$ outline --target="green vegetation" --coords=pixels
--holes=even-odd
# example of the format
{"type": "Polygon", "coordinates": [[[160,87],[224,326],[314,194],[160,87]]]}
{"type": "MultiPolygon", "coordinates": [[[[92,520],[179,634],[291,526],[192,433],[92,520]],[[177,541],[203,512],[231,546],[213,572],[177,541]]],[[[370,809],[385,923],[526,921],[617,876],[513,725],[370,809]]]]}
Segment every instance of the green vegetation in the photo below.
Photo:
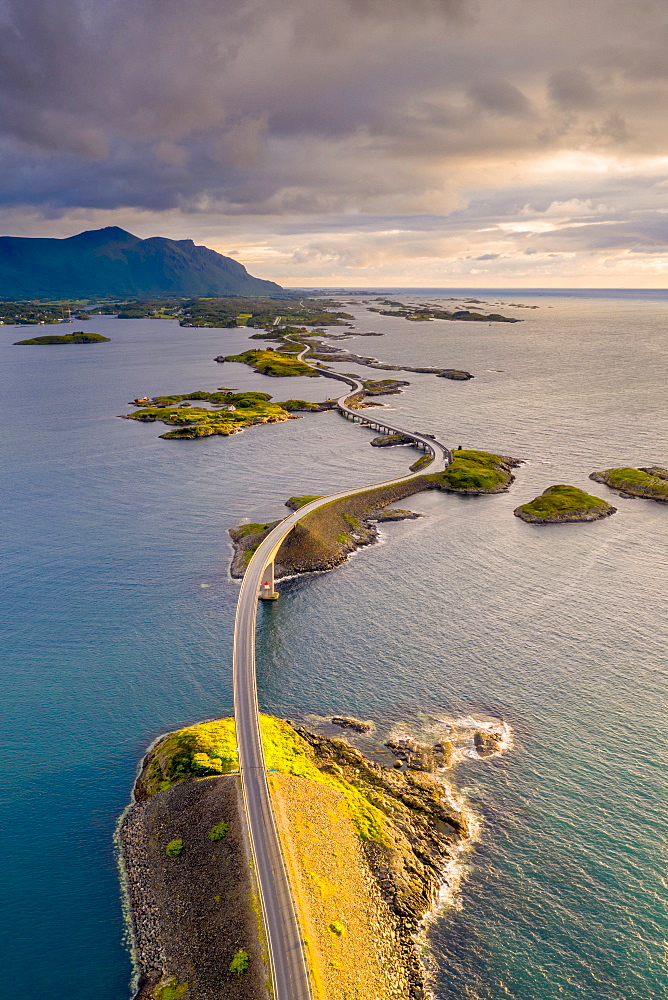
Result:
{"type": "MultiPolygon", "coordinates": [[[[181,781],[237,772],[238,760],[234,718],[226,718],[189,727],[171,734],[154,749],[145,779],[147,791],[152,795],[181,781]]],[[[345,797],[351,818],[360,837],[364,840],[384,843],[385,822],[383,814],[369,799],[365,793],[343,779],[319,769],[315,763],[313,750],[285,721],[261,714],[260,720],[267,770],[308,779],[341,791],[345,797]]]]}
{"type": "Polygon", "coordinates": [[[369,799],[366,794],[347,781],[319,769],[314,761],[312,749],[288,724],[277,718],[261,715],[260,720],[267,770],[309,779],[341,791],[345,798],[352,821],[361,839],[381,843],[385,843],[385,820],[383,814],[369,799]]]}
{"type": "Polygon", "coordinates": [[[668,501],[668,470],[659,466],[641,468],[621,467],[593,473],[588,478],[633,496],[659,500],[668,501]]]}
{"type": "Polygon", "coordinates": [[[274,377],[283,377],[300,376],[319,377],[319,373],[307,364],[273,350],[249,350],[237,355],[227,356],[223,359],[228,362],[237,362],[245,364],[251,367],[256,371],[274,377]]]}
{"type": "Polygon", "coordinates": [[[506,487],[511,480],[506,460],[500,456],[477,450],[455,450],[453,454],[453,462],[444,472],[428,475],[427,479],[434,482],[441,488],[458,491],[496,492],[506,487]]]}
{"type": "Polygon", "coordinates": [[[266,531],[270,524],[253,523],[249,523],[239,526],[236,530],[237,535],[242,537],[266,531]]]}
{"type": "Polygon", "coordinates": [[[221,821],[212,828],[209,835],[211,841],[216,842],[224,839],[229,831],[229,825],[226,821],[221,821]]]}
{"type": "Polygon", "coordinates": [[[348,314],[337,309],[338,303],[327,300],[300,299],[284,292],[280,297],[228,298],[209,298],[193,299],[183,303],[183,317],[180,323],[185,326],[212,327],[234,327],[238,325],[261,328],[271,331],[276,326],[296,328],[305,324],[309,326],[341,325],[344,321],[353,318],[348,314]]]}
{"type": "Polygon", "coordinates": [[[532,501],[517,508],[514,513],[522,519],[534,522],[539,521],[570,521],[595,519],[591,515],[604,516],[612,513],[616,510],[599,497],[591,495],[580,489],[569,485],[553,485],[545,490],[543,494],[532,501]]]}
{"type": "Polygon", "coordinates": [[[171,858],[176,858],[182,853],[183,847],[183,841],[179,839],[174,839],[167,844],[165,850],[166,855],[171,858]]]}
{"type": "Polygon", "coordinates": [[[410,471],[418,471],[423,468],[429,465],[433,461],[433,457],[430,453],[425,453],[416,460],[410,467],[410,471]]]}
{"type": "Polygon", "coordinates": [[[44,335],[16,342],[14,346],[21,345],[45,345],[68,344],[87,344],[109,342],[109,338],[96,334],[83,331],[77,331],[70,334],[60,335],[44,335]]]}
{"type": "Polygon", "coordinates": [[[410,385],[409,381],[388,378],[381,380],[371,380],[369,379],[361,381],[366,392],[371,395],[396,394],[400,392],[403,387],[410,385]]]}
{"type": "Polygon", "coordinates": [[[169,735],[153,752],[146,779],[147,791],[151,794],[167,789],[177,782],[194,778],[233,773],[238,770],[238,759],[234,718],[227,718],[186,728],[169,735]]]}
{"type": "Polygon", "coordinates": [[[323,405],[318,403],[308,402],[310,401],[290,399],[290,400],[277,402],[276,405],[278,405],[289,412],[299,411],[312,412],[318,412],[323,409],[323,405]]]}
{"type": "Polygon", "coordinates": [[[187,982],[182,984],[178,984],[177,980],[173,979],[161,989],[159,996],[159,1000],[180,1000],[188,990],[189,986],[187,982]]]}
{"type": "Polygon", "coordinates": [[[287,507],[292,510],[297,510],[311,502],[322,498],[319,496],[302,496],[300,497],[291,497],[286,502],[287,507]]]}
{"type": "Polygon", "coordinates": [[[57,324],[69,320],[73,311],[76,319],[85,320],[89,319],[89,313],[79,311],[82,305],[87,305],[87,300],[67,300],[41,303],[37,301],[23,302],[10,301],[0,302],[0,323],[11,325],[44,325],[57,324]]]}
{"type": "Polygon", "coordinates": [[[340,921],[336,920],[329,923],[329,929],[335,936],[341,937],[346,934],[346,926],[340,921]]]}
{"type": "Polygon", "coordinates": [[[238,949],[235,954],[229,966],[229,970],[234,973],[240,978],[248,968],[249,962],[249,956],[247,952],[242,949],[238,949]]]}
{"type": "Polygon", "coordinates": [[[370,443],[373,447],[388,447],[398,445],[409,444],[413,441],[409,436],[399,433],[390,433],[392,434],[381,435],[374,438],[370,443]]]}
{"type": "Polygon", "coordinates": [[[185,394],[157,397],[151,401],[152,405],[142,407],[126,418],[144,422],[160,421],[178,429],[164,433],[163,438],[193,438],[209,436],[214,434],[226,436],[249,426],[287,420],[290,414],[279,404],[270,402],[271,396],[265,393],[251,392],[236,393],[225,389],[217,392],[197,391],[185,394]],[[214,404],[215,409],[175,405],[182,402],[203,400],[214,404]]]}

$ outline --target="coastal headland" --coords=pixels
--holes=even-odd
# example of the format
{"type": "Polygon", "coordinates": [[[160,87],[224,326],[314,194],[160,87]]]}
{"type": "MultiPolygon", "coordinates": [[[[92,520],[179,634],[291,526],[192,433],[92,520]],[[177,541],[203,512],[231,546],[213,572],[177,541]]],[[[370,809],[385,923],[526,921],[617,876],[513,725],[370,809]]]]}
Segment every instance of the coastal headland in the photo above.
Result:
{"type": "MultiPolygon", "coordinates": [[[[261,725],[272,798],[306,948],[314,1000],[368,1000],[372,982],[374,1000],[423,1000],[426,985],[415,934],[436,900],[444,866],[468,835],[467,818],[449,802],[446,786],[418,761],[417,769],[377,765],[343,739],[330,739],[273,717],[262,716],[261,725]]],[[[222,719],[166,735],[148,752],[136,783],[134,801],[121,822],[120,837],[139,978],[137,1000],[165,1000],[185,995],[186,1000],[260,1000],[267,995],[267,971],[256,896],[245,844],[233,719],[222,719]],[[248,958],[241,974],[231,967],[240,951],[248,958]]]]}

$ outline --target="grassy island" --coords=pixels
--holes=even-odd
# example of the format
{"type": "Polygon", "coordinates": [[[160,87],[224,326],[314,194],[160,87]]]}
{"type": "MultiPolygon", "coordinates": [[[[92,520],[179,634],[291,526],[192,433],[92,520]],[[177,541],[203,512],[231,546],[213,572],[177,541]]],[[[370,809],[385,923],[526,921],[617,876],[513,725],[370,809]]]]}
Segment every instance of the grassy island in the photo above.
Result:
{"type": "Polygon", "coordinates": [[[217,391],[198,390],[186,393],[135,399],[136,411],[122,418],[143,422],[160,422],[176,428],[160,436],[166,439],[192,439],[216,435],[227,436],[251,426],[294,419],[293,413],[323,412],[332,409],[335,404],[334,399],[316,403],[295,399],[273,403],[270,394],[258,392],[239,392],[226,388],[222,388],[217,391]],[[206,408],[191,405],[198,402],[211,404],[206,408]]]}
{"type": "MultiPolygon", "coordinates": [[[[410,765],[401,770],[374,763],[343,739],[329,739],[274,717],[259,717],[272,799],[312,978],[314,1000],[338,1000],[368,996],[370,983],[376,1000],[411,1000],[424,995],[425,975],[413,937],[423,916],[437,897],[441,872],[467,834],[466,819],[448,800],[446,791],[433,772],[410,765]]],[[[214,995],[222,1000],[268,1000],[258,904],[249,875],[240,810],[234,719],[227,718],[188,727],[165,736],[148,752],[135,787],[135,800],[121,821],[120,836],[142,986],[136,1000],[158,1000],[181,995],[200,1000],[214,995]]]]}
{"type": "Polygon", "coordinates": [[[609,516],[616,512],[616,508],[600,498],[589,494],[578,488],[567,485],[554,485],[547,488],[544,493],[530,502],[515,509],[514,514],[526,522],[544,524],[576,522],[589,522],[609,516]]]}
{"type": "Polygon", "coordinates": [[[368,310],[385,316],[398,317],[413,321],[423,322],[435,319],[452,321],[485,322],[489,323],[494,322],[510,323],[521,322],[517,318],[509,317],[496,313],[485,314],[480,312],[467,309],[461,309],[450,311],[440,309],[427,305],[420,305],[414,306],[388,300],[380,303],[387,308],[367,306],[368,310]]]}
{"type": "Polygon", "coordinates": [[[16,342],[14,346],[25,345],[48,345],[71,344],[88,344],[109,342],[109,338],[96,334],[83,331],[77,331],[70,334],[60,335],[44,335],[16,342]]]}
{"type": "Polygon", "coordinates": [[[464,450],[453,450],[453,462],[444,472],[425,477],[436,483],[438,488],[448,491],[473,494],[496,493],[506,491],[514,479],[511,469],[520,466],[521,462],[508,456],[502,456],[477,450],[464,450]]]}
{"type": "Polygon", "coordinates": [[[668,469],[658,466],[640,468],[626,467],[615,468],[593,473],[588,477],[593,481],[604,484],[629,496],[651,499],[657,501],[668,502],[668,469]]]}
{"type": "Polygon", "coordinates": [[[307,364],[290,355],[273,350],[249,350],[237,355],[216,357],[217,362],[236,362],[248,365],[256,371],[269,376],[278,377],[306,376],[313,377],[319,377],[320,373],[307,364]]]}
{"type": "Polygon", "coordinates": [[[412,444],[412,438],[409,437],[400,433],[390,433],[392,434],[381,435],[374,438],[369,442],[372,447],[389,447],[408,444],[412,444]]]}
{"type": "Polygon", "coordinates": [[[277,403],[272,403],[269,394],[252,392],[237,393],[227,390],[216,392],[199,391],[178,395],[158,397],[148,401],[151,405],[141,407],[125,418],[143,422],[160,421],[176,428],[160,436],[167,439],[198,438],[214,435],[228,436],[250,426],[284,421],[290,418],[289,412],[277,403]],[[207,401],[215,407],[211,409],[191,406],[189,401],[207,401]]]}

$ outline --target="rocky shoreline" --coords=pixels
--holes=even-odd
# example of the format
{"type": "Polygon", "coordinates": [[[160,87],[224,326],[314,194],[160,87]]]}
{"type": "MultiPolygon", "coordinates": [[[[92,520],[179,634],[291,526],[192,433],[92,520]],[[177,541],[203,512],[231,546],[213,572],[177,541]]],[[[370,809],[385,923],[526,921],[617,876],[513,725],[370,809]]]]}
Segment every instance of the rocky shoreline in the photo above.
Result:
{"type": "Polygon", "coordinates": [[[641,498],[654,500],[660,502],[668,502],[668,469],[658,465],[634,468],[628,467],[617,468],[591,473],[589,479],[620,491],[621,496],[627,498],[641,498]]]}
{"type": "MultiPolygon", "coordinates": [[[[258,935],[256,894],[251,879],[238,778],[235,774],[176,785],[149,798],[144,777],[157,748],[148,752],[135,787],[134,800],[120,821],[119,830],[123,876],[130,911],[133,954],[138,974],[136,1000],[163,1000],[163,990],[187,988],[186,1000],[269,1000],[261,942],[258,935]],[[229,969],[233,956],[240,946],[249,954],[249,967],[242,979],[229,969]],[[230,828],[223,840],[212,842],[209,832],[223,818],[230,828]],[[167,856],[165,846],[177,838],[185,845],[178,857],[167,856]]],[[[180,991],[166,996],[181,996],[180,991]]]]}
{"type": "Polygon", "coordinates": [[[617,512],[617,508],[598,497],[589,494],[575,487],[564,485],[555,485],[548,488],[531,502],[521,505],[513,511],[514,515],[528,523],[537,524],[588,523],[610,516],[617,512]]]}
{"type": "MultiPolygon", "coordinates": [[[[267,1000],[267,972],[259,930],[257,898],[251,877],[237,774],[183,780],[149,795],[148,775],[167,743],[167,735],[147,754],[135,786],[135,799],[118,825],[124,878],[131,915],[133,950],[139,976],[134,1000],[156,1000],[185,994],[187,1000],[267,1000]],[[249,968],[240,979],[228,968],[238,947],[249,955],[249,968]],[[209,834],[223,818],[228,829],[217,843],[209,834]],[[183,849],[171,858],[164,848],[177,838],[183,849]]],[[[296,724],[288,729],[322,777],[316,781],[301,778],[282,779],[299,782],[291,797],[302,796],[307,813],[319,803],[331,813],[338,787],[348,788],[380,816],[379,832],[366,838],[352,834],[357,847],[336,860],[331,891],[346,894],[349,878],[365,886],[373,905],[359,918],[370,921],[368,930],[346,944],[348,957],[357,947],[370,952],[369,931],[373,931],[373,950],[368,971],[389,967],[393,972],[377,995],[385,1000],[423,1000],[428,995],[425,972],[416,938],[422,921],[437,901],[445,866],[468,833],[467,818],[449,802],[445,786],[433,773],[435,761],[418,754],[401,769],[374,763],[343,739],[326,738],[296,724]]],[[[343,716],[339,723],[360,733],[371,724],[343,716]]],[[[308,864],[307,883],[323,837],[319,831],[308,864]]],[[[344,989],[326,994],[333,1000],[342,1000],[350,994],[344,989]]]]}
{"type": "MultiPolygon", "coordinates": [[[[298,522],[280,547],[275,560],[274,573],[276,579],[303,573],[330,570],[343,563],[353,551],[378,540],[378,523],[422,517],[411,511],[386,508],[410,496],[433,489],[473,496],[505,492],[515,479],[511,470],[522,462],[509,456],[459,450],[455,452],[455,463],[442,473],[424,475],[388,486],[366,490],[347,498],[327,504],[298,522]]],[[[242,578],[253,553],[271,530],[279,523],[280,519],[264,524],[243,524],[228,530],[233,546],[233,554],[230,570],[232,578],[242,578]]],[[[285,504],[292,510],[315,497],[289,499],[285,504]]],[[[419,467],[422,457],[411,468],[419,467]]]]}
{"type": "MultiPolygon", "coordinates": [[[[415,480],[361,493],[345,500],[335,502],[313,513],[297,524],[281,546],[275,560],[274,573],[276,579],[307,572],[315,572],[332,569],[344,562],[352,551],[376,541],[379,536],[378,523],[420,518],[420,514],[400,509],[384,509],[399,500],[432,487],[421,478],[415,480]]],[[[280,523],[280,519],[266,524],[244,524],[228,530],[233,545],[233,555],[230,567],[230,575],[236,579],[242,578],[253,553],[270,531],[280,523]]],[[[292,509],[292,498],[285,504],[292,509]]]]}

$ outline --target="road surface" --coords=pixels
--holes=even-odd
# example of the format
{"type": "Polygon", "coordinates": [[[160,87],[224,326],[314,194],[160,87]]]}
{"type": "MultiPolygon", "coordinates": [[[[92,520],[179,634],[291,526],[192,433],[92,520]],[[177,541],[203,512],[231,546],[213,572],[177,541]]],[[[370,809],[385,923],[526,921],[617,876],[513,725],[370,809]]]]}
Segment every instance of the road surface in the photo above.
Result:
{"type": "MultiPolygon", "coordinates": [[[[236,612],[233,655],[234,705],[242,790],[251,847],[267,937],[275,1000],[311,1000],[312,994],[300,928],[282,854],[270,798],[260,731],[255,658],[255,630],[259,590],[265,568],[273,561],[284,539],[299,520],[327,503],[363,492],[359,488],[330,495],[309,503],[287,517],[263,540],[250,561],[242,582],[236,612]]],[[[383,419],[351,409],[345,402],[350,396],[363,389],[362,382],[318,365],[322,373],[347,383],[351,388],[337,400],[337,407],[344,415],[389,433],[401,433],[412,438],[418,447],[432,455],[429,471],[441,471],[451,463],[453,457],[447,448],[428,436],[402,430],[389,424],[383,419]]],[[[402,482],[424,474],[425,468],[415,473],[370,486],[366,489],[402,482]]],[[[307,348],[297,356],[302,360],[307,348]]]]}

